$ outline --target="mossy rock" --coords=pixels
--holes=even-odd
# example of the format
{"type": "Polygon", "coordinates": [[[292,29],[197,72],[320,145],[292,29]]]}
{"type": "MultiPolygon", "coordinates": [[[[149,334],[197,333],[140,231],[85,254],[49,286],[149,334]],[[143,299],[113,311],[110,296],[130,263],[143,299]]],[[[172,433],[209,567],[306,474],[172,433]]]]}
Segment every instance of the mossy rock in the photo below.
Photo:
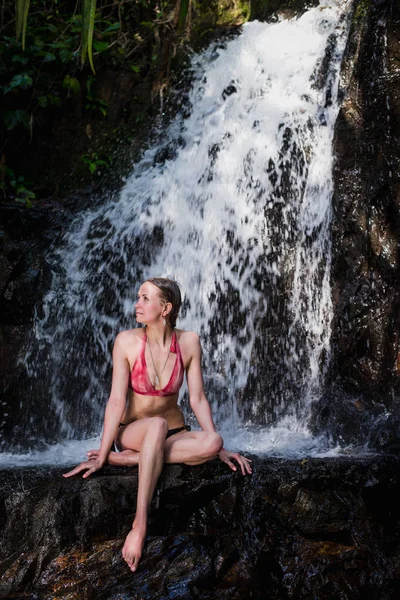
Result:
{"type": "Polygon", "coordinates": [[[241,24],[248,20],[250,16],[250,0],[196,0],[193,4],[193,21],[195,33],[201,34],[208,31],[212,28],[224,27],[241,24]]]}

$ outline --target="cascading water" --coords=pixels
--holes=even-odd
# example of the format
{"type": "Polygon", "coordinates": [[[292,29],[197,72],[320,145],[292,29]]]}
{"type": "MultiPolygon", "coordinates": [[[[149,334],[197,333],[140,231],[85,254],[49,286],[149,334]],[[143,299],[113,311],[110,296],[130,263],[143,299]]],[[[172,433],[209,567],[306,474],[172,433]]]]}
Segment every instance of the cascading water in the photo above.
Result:
{"type": "MultiPolygon", "coordinates": [[[[110,350],[117,331],[135,326],[133,307],[139,283],[149,276],[170,276],[179,282],[185,298],[179,326],[199,332],[203,344],[205,385],[217,424],[234,445],[256,451],[285,452],[290,445],[293,452],[311,452],[319,446],[306,430],[310,404],[320,393],[324,368],[328,361],[331,312],[329,219],[332,190],[332,139],[338,108],[338,85],[341,60],[346,41],[348,2],[334,2],[311,9],[299,18],[271,24],[247,23],[236,39],[214,46],[192,60],[193,85],[185,104],[185,114],[178,115],[165,131],[159,131],[159,144],[145,152],[118,198],[84,214],[65,236],[64,242],[51,259],[54,273],[52,286],[36,318],[36,342],[24,360],[32,380],[46,381],[58,422],[52,426],[59,440],[83,439],[99,433],[110,380],[110,350]]],[[[47,434],[44,418],[43,437],[47,434]]]]}

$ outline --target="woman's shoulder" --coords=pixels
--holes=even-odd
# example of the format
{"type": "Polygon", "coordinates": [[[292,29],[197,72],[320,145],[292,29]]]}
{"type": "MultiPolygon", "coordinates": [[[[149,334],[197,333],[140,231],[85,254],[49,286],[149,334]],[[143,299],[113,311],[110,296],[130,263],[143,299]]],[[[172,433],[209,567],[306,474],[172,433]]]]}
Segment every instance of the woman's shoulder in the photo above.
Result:
{"type": "Polygon", "coordinates": [[[180,329],[175,329],[180,344],[195,345],[199,345],[200,341],[198,334],[192,331],[188,331],[180,329]]]}
{"type": "Polygon", "coordinates": [[[134,329],[126,330],[122,331],[117,335],[115,340],[115,344],[121,345],[136,343],[143,339],[144,332],[144,328],[136,328],[134,329]]]}

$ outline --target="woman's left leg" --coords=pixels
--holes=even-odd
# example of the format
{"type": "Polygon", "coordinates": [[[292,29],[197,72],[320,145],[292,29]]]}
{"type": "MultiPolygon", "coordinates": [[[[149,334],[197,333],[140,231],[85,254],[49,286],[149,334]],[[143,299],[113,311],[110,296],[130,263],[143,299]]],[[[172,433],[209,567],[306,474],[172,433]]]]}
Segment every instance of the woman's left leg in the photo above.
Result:
{"type": "Polygon", "coordinates": [[[165,441],[164,448],[164,462],[168,464],[177,464],[181,463],[189,465],[199,465],[216,458],[223,445],[223,439],[217,432],[193,431],[190,432],[183,432],[172,436],[165,441]]]}
{"type": "MultiPolygon", "coordinates": [[[[185,431],[172,436],[165,441],[164,450],[164,462],[170,464],[177,464],[182,463],[190,465],[196,465],[201,464],[216,457],[221,449],[223,444],[223,440],[219,434],[214,432],[194,431],[189,432],[185,431]]],[[[139,464],[140,452],[128,449],[118,452],[110,452],[108,460],[108,464],[119,466],[135,466],[139,464]]],[[[95,459],[98,454],[99,450],[93,450],[88,453],[89,460],[95,459]]]]}

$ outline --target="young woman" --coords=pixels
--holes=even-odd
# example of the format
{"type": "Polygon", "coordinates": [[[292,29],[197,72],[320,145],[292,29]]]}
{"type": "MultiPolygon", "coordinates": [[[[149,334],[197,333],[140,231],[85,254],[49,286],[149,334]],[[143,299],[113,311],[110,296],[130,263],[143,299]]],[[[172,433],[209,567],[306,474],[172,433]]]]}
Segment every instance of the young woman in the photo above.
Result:
{"type": "Polygon", "coordinates": [[[189,465],[197,465],[218,457],[236,472],[237,468],[232,459],[236,461],[243,475],[251,473],[250,461],[239,454],[225,451],[221,437],[215,430],[210,407],[204,392],[201,365],[201,350],[198,336],[194,333],[174,328],[181,303],[181,295],[178,285],[172,280],[161,278],[148,279],[140,288],[136,305],[136,321],[146,327],[121,332],[116,338],[113,351],[113,366],[112,387],[105,413],[103,434],[100,449],[88,451],[88,460],[63,476],[69,477],[84,471],[84,479],[99,470],[106,463],[126,466],[139,465],[139,477],[137,507],[132,529],[126,538],[122,553],[125,560],[132,571],[136,571],[142,552],[146,534],[149,506],[164,463],[183,463],[189,465]],[[183,414],[177,402],[185,371],[191,406],[202,431],[191,431],[185,424],[183,414]],[[110,450],[114,443],[118,452],[110,450]]]}

